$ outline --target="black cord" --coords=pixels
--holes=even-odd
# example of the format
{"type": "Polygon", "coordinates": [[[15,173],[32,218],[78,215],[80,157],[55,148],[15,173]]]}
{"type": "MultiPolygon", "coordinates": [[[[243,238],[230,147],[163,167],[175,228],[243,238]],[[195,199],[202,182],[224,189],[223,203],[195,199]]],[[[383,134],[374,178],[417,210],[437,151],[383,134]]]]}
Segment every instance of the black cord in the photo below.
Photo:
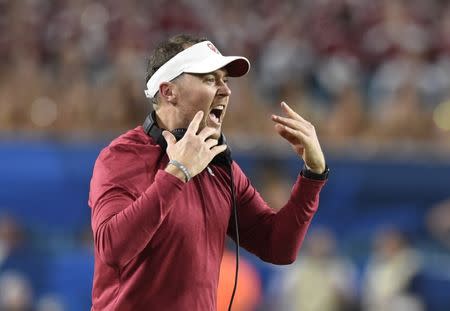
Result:
{"type": "Polygon", "coordinates": [[[231,180],[230,182],[232,201],[232,206],[234,214],[236,239],[235,240],[236,265],[235,274],[235,279],[234,286],[231,298],[228,309],[228,311],[231,311],[232,306],[237,287],[238,278],[239,262],[239,239],[238,220],[238,216],[236,203],[236,199],[234,181],[232,169],[232,161],[230,161],[230,166],[229,164],[230,172],[230,176],[231,180]]]}

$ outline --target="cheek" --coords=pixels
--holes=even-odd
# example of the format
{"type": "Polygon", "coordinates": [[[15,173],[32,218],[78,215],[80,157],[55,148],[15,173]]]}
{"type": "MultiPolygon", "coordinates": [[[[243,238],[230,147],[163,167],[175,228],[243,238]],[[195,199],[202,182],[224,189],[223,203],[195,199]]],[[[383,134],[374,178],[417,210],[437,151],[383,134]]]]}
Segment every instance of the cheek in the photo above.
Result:
{"type": "Polygon", "coordinates": [[[191,122],[196,113],[200,110],[204,111],[205,115],[204,120],[206,120],[209,109],[213,100],[214,96],[211,96],[206,92],[193,91],[185,93],[182,101],[180,104],[179,109],[182,109],[181,115],[183,115],[184,121],[187,125],[191,122]]]}
{"type": "Polygon", "coordinates": [[[196,107],[197,110],[208,110],[211,105],[213,101],[215,93],[209,90],[202,89],[202,90],[196,92],[192,92],[189,99],[190,104],[192,107],[196,107]]]}

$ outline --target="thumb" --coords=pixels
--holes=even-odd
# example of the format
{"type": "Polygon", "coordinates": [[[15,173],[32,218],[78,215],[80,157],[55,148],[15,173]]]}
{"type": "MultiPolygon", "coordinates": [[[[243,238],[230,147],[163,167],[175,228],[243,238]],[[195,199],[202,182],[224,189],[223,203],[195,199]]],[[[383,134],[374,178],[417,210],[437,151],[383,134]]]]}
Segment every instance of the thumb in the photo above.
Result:
{"type": "Polygon", "coordinates": [[[165,129],[162,133],[162,134],[166,141],[168,145],[169,146],[170,146],[176,143],[176,139],[174,135],[168,131],[166,130],[165,129]]]}

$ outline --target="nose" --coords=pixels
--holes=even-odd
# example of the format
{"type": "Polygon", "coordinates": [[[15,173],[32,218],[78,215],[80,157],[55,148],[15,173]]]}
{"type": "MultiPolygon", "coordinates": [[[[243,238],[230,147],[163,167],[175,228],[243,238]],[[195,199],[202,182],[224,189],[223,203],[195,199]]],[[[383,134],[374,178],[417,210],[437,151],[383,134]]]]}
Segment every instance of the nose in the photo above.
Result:
{"type": "Polygon", "coordinates": [[[218,89],[218,95],[226,96],[230,96],[231,94],[231,90],[225,81],[221,81],[218,89]]]}

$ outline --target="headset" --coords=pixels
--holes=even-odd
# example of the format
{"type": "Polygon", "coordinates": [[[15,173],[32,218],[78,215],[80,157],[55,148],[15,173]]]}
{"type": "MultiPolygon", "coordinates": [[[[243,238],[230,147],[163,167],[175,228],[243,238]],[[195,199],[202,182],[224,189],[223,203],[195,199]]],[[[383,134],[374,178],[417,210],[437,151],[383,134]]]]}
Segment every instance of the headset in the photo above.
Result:
{"type": "MultiPolygon", "coordinates": [[[[234,180],[232,172],[232,162],[231,151],[228,146],[227,149],[221,153],[215,156],[211,162],[212,165],[215,165],[227,167],[230,175],[230,188],[231,192],[233,213],[236,238],[235,242],[236,248],[236,260],[235,279],[234,286],[228,309],[228,311],[231,311],[231,309],[235,294],[237,285],[239,264],[239,241],[238,218],[234,180]]],[[[163,130],[157,124],[155,111],[151,111],[144,121],[143,126],[144,132],[155,140],[158,145],[165,151],[167,148],[167,143],[162,134],[163,130]]],[[[183,128],[173,129],[171,132],[175,137],[177,141],[181,140],[188,129],[183,128]]],[[[226,139],[222,132],[218,141],[218,145],[226,144],[226,139]]]]}
{"type": "MultiPolygon", "coordinates": [[[[143,125],[144,130],[146,134],[155,139],[157,143],[163,150],[167,150],[167,143],[165,139],[162,134],[163,130],[157,125],[155,111],[152,111],[146,118],[143,125]]],[[[215,165],[224,166],[231,166],[232,160],[231,155],[231,151],[228,146],[227,149],[221,153],[215,156],[211,162],[211,164],[215,165]]],[[[183,137],[187,130],[188,129],[182,128],[177,128],[170,132],[175,136],[177,142],[183,137]]],[[[222,133],[218,141],[218,145],[226,144],[227,142],[225,137],[222,133]]]]}

